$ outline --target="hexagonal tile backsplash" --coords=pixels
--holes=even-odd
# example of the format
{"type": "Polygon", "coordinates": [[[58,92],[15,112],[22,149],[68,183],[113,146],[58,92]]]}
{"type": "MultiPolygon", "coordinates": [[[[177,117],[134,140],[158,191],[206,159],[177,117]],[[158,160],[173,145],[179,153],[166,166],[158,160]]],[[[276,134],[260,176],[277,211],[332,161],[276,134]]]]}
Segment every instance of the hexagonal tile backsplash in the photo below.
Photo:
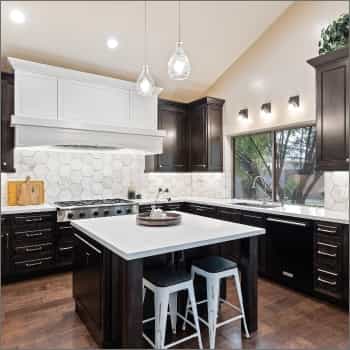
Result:
{"type": "MultiPolygon", "coordinates": [[[[61,200],[72,200],[117,197],[126,198],[129,185],[134,187],[137,192],[141,192],[144,198],[154,198],[158,187],[169,188],[171,197],[186,197],[191,196],[213,198],[225,198],[225,175],[221,173],[166,173],[162,174],[154,173],[144,173],[145,161],[143,155],[123,151],[117,152],[99,152],[48,150],[41,150],[17,149],[15,153],[15,164],[16,170],[15,174],[2,175],[2,194],[1,203],[6,205],[6,179],[23,179],[28,175],[35,179],[41,179],[45,180],[46,201],[50,203],[61,200]]],[[[325,207],[332,210],[345,211],[349,209],[349,172],[325,172],[325,207]]]]}
{"type": "Polygon", "coordinates": [[[338,211],[349,211],[349,173],[344,171],[345,172],[325,172],[325,208],[338,211]]]}
{"type": "Polygon", "coordinates": [[[50,203],[58,201],[116,197],[127,198],[128,187],[132,185],[136,191],[142,193],[143,198],[154,198],[158,187],[169,188],[171,197],[181,197],[190,196],[224,198],[225,190],[225,178],[223,173],[203,174],[175,173],[160,174],[152,173],[144,174],[145,160],[143,155],[124,151],[107,152],[97,151],[90,152],[84,151],[66,151],[55,149],[50,150],[44,149],[16,149],[15,156],[15,162],[16,174],[2,175],[2,204],[6,204],[6,179],[23,179],[28,175],[35,179],[41,179],[45,181],[46,201],[50,203]]]}

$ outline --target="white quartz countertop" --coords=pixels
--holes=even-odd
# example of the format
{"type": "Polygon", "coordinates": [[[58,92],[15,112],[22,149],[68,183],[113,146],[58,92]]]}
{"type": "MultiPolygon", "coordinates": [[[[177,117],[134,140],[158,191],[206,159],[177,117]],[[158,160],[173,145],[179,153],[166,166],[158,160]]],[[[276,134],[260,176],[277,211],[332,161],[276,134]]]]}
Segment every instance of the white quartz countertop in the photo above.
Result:
{"type": "Polygon", "coordinates": [[[1,214],[15,214],[28,213],[39,212],[56,211],[56,206],[49,204],[41,204],[43,205],[38,205],[18,206],[1,206],[1,214]]]}
{"type": "MultiPolygon", "coordinates": [[[[235,204],[238,202],[249,202],[254,203],[254,201],[250,201],[237,199],[220,199],[206,198],[188,197],[186,198],[175,198],[170,201],[157,201],[157,203],[166,203],[187,202],[205,205],[210,205],[222,207],[269,214],[274,215],[280,215],[299,218],[323,221],[347,224],[349,224],[349,216],[348,212],[335,211],[323,208],[300,205],[285,205],[282,207],[266,208],[253,207],[235,204]]],[[[140,204],[154,204],[154,200],[148,200],[147,199],[136,201],[140,204]]]]}
{"type": "Polygon", "coordinates": [[[136,215],[130,215],[100,218],[78,220],[70,222],[74,227],[116,254],[127,260],[136,259],[187,249],[244,238],[265,234],[265,230],[260,228],[228,222],[186,213],[181,213],[182,217],[182,221],[179,225],[164,227],[151,227],[141,226],[136,224],[136,215]]]}

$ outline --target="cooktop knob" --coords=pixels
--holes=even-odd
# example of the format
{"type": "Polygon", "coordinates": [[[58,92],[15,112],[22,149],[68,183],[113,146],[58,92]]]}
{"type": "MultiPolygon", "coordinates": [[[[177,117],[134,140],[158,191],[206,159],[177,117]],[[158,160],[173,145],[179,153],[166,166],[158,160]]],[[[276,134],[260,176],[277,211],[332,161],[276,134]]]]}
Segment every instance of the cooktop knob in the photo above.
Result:
{"type": "Polygon", "coordinates": [[[68,219],[72,219],[73,217],[73,213],[68,213],[67,216],[68,219]]]}
{"type": "Polygon", "coordinates": [[[115,212],[118,214],[122,214],[122,211],[123,210],[119,209],[115,212]]]}
{"type": "Polygon", "coordinates": [[[85,213],[80,213],[79,216],[80,218],[84,218],[86,216],[85,213]]]}
{"type": "Polygon", "coordinates": [[[105,216],[109,215],[109,211],[108,210],[104,210],[104,214],[105,216]]]}
{"type": "Polygon", "coordinates": [[[127,214],[129,214],[133,211],[129,208],[126,210],[127,214]]]}
{"type": "Polygon", "coordinates": [[[98,213],[100,212],[97,211],[93,212],[94,217],[95,216],[98,216],[100,214],[98,213]]]}

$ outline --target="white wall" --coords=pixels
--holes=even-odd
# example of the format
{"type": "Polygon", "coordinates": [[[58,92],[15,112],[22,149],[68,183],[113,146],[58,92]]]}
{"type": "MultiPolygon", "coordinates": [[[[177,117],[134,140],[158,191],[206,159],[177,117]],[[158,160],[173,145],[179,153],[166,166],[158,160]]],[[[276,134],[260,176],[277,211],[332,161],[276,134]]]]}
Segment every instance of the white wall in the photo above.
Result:
{"type": "MultiPolygon", "coordinates": [[[[321,29],[341,14],[348,12],[348,1],[298,1],[288,8],[267,31],[235,62],[231,66],[205,94],[225,99],[223,128],[225,135],[234,135],[261,131],[265,129],[314,122],[315,118],[315,76],[314,69],[305,61],[318,55],[318,45],[321,29]],[[288,98],[294,95],[300,95],[301,101],[301,108],[296,113],[288,110],[288,98]],[[272,117],[266,120],[260,116],[260,105],[266,102],[272,102],[272,117]],[[249,121],[238,120],[238,110],[248,107],[249,113],[249,121]]],[[[230,149],[230,137],[226,136],[224,142],[224,166],[226,178],[226,196],[230,196],[231,186],[232,153],[230,149]]],[[[228,35],[227,40],[234,40],[239,33],[228,35]]],[[[329,203],[326,192],[326,205],[329,203]]]]}

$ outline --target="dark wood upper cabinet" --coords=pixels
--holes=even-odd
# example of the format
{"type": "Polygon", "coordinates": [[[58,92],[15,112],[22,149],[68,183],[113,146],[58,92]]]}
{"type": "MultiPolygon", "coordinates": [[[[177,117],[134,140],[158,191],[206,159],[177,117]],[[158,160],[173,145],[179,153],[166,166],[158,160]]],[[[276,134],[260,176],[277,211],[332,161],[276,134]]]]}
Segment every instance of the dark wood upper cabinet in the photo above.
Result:
{"type": "Polygon", "coordinates": [[[14,165],[14,128],[10,126],[11,120],[11,116],[14,112],[14,79],[12,74],[1,73],[1,170],[4,172],[15,172],[14,165]]]}
{"type": "Polygon", "coordinates": [[[206,97],[190,103],[188,107],[190,151],[190,160],[189,171],[223,171],[223,151],[222,112],[224,100],[208,97],[206,97]]]}
{"type": "Polygon", "coordinates": [[[14,112],[14,83],[13,74],[1,73],[1,171],[8,173],[15,172],[14,166],[13,153],[14,148],[15,144],[15,130],[11,126],[11,116],[14,112]]]}
{"type": "Polygon", "coordinates": [[[187,104],[160,99],[158,105],[158,128],[166,131],[166,135],[163,141],[163,153],[155,156],[146,156],[146,172],[169,172],[202,171],[222,171],[223,167],[222,116],[222,107],[225,101],[223,100],[210,97],[206,97],[187,104]]]}
{"type": "Polygon", "coordinates": [[[169,172],[183,172],[188,170],[188,139],[187,135],[188,131],[187,120],[187,109],[186,104],[160,99],[158,103],[158,129],[164,130],[166,131],[166,135],[163,140],[163,153],[159,155],[146,157],[146,171],[169,172]]]}
{"type": "Polygon", "coordinates": [[[320,170],[348,170],[349,166],[349,99],[348,82],[349,74],[348,47],[308,60],[308,63],[316,68],[316,112],[317,134],[317,165],[320,170]]]}

